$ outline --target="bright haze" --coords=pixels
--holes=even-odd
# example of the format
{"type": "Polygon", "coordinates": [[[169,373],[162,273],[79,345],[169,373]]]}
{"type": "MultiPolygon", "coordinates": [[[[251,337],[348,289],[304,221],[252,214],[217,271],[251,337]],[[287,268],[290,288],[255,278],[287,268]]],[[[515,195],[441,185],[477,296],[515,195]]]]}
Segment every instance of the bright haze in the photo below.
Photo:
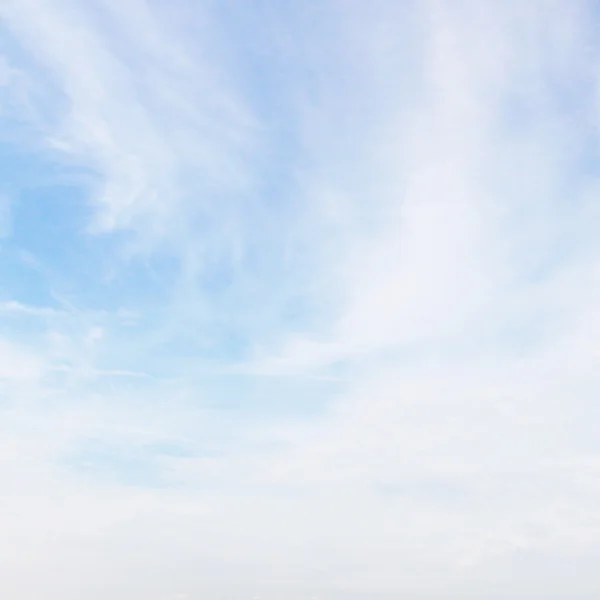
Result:
{"type": "Polygon", "coordinates": [[[580,0],[1,0],[0,22],[0,596],[9,600],[529,600],[598,598],[600,546],[600,15],[597,2],[580,0]]]}

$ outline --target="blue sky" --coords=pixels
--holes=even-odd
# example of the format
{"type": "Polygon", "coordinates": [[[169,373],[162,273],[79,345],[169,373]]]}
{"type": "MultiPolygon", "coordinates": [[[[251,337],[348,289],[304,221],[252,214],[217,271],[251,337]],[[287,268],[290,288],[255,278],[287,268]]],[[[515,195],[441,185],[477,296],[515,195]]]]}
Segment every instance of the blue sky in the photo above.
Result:
{"type": "Polygon", "coordinates": [[[598,596],[600,444],[597,426],[600,360],[599,56],[597,5],[590,1],[518,0],[320,1],[287,2],[208,0],[4,0],[0,6],[0,468],[1,594],[12,599],[114,600],[431,598],[589,598],[598,596]]]}

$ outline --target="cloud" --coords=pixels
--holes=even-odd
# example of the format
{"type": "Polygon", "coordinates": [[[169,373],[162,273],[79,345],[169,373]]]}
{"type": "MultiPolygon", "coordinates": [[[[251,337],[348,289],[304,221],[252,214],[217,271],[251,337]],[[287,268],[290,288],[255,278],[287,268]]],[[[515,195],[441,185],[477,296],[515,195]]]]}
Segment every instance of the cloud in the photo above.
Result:
{"type": "Polygon", "coordinates": [[[599,452],[596,420],[600,248],[597,241],[597,57],[592,3],[528,2],[328,2],[293,6],[104,1],[24,0],[3,3],[1,90],[12,110],[2,114],[0,142],[11,223],[0,246],[0,386],[0,474],[6,490],[0,501],[0,556],[10,572],[0,589],[12,597],[80,598],[274,597],[335,599],[411,596],[443,600],[456,597],[590,597],[598,592],[594,572],[600,538],[597,520],[599,452]]]}
{"type": "Polygon", "coordinates": [[[26,50],[39,60],[54,85],[63,95],[63,110],[48,132],[45,142],[74,164],[92,169],[96,175],[91,194],[97,210],[91,225],[100,230],[146,227],[150,235],[170,235],[175,226],[173,210],[183,204],[207,213],[214,208],[201,200],[207,190],[218,188],[222,192],[244,190],[245,175],[238,156],[250,142],[253,121],[226,90],[219,73],[185,53],[185,43],[177,41],[175,31],[169,35],[168,19],[150,10],[144,2],[133,2],[124,7],[119,3],[105,3],[101,10],[105,18],[94,20],[94,9],[86,10],[75,3],[37,2],[8,2],[3,9],[3,16],[11,27],[18,32],[26,50]],[[195,186],[180,189],[192,172],[195,186]]]}
{"type": "Polygon", "coordinates": [[[6,340],[0,340],[0,379],[5,380],[19,380],[35,378],[40,375],[40,367],[39,362],[36,357],[21,349],[6,340]]]}

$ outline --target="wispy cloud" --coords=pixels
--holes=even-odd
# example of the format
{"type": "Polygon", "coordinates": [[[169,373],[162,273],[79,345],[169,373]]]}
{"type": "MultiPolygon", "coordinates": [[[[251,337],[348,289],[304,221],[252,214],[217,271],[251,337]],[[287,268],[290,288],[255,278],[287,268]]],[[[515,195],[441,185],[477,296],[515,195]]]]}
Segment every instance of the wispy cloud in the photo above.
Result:
{"type": "Polygon", "coordinates": [[[0,151],[1,190],[0,239],[0,475],[7,491],[0,501],[0,556],[9,573],[0,587],[11,598],[152,598],[235,597],[342,598],[413,594],[432,598],[489,597],[490,590],[516,598],[555,594],[583,598],[598,592],[594,575],[600,540],[597,520],[599,453],[595,423],[599,325],[597,123],[598,54],[594,3],[462,1],[305,3],[285,7],[267,3],[32,0],[6,0],[2,5],[0,151]]]}
{"type": "Polygon", "coordinates": [[[169,233],[175,211],[183,205],[192,208],[204,205],[206,211],[219,208],[202,197],[207,190],[218,188],[223,193],[243,187],[247,177],[239,157],[250,142],[252,122],[243,107],[238,105],[217,71],[206,65],[202,56],[187,55],[185,41],[178,39],[176,30],[170,32],[167,19],[151,10],[144,2],[118,3],[109,2],[87,7],[71,2],[7,2],[3,10],[5,20],[20,34],[26,49],[39,58],[55,85],[64,95],[64,110],[48,134],[47,142],[67,156],[72,162],[94,170],[98,177],[92,193],[97,212],[92,224],[102,230],[145,226],[154,234],[169,233]],[[193,187],[188,186],[193,174],[193,187]]]}

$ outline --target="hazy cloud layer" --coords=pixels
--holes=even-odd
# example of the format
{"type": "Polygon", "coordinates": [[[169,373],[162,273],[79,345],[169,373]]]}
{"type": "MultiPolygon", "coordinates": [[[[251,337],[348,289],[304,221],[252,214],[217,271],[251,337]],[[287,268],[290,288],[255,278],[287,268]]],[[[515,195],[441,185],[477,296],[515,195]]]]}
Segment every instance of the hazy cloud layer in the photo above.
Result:
{"type": "Polygon", "coordinates": [[[432,599],[597,598],[600,549],[600,242],[597,6],[591,1],[516,0],[263,2],[131,0],[4,0],[0,5],[0,458],[0,593],[13,599],[114,600],[427,598],[432,599]]]}

